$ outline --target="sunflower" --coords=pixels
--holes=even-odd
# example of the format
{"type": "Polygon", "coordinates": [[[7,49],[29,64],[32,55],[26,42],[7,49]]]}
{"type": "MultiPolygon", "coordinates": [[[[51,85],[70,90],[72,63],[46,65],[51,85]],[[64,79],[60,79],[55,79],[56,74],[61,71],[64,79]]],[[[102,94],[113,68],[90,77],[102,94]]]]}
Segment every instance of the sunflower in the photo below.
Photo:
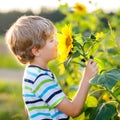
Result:
{"type": "Polygon", "coordinates": [[[104,33],[102,32],[99,32],[98,34],[97,32],[95,36],[97,41],[99,39],[103,37],[104,37],[104,33]]]}
{"type": "Polygon", "coordinates": [[[58,57],[59,61],[63,62],[68,58],[69,54],[70,53],[72,48],[73,48],[73,43],[72,32],[72,28],[70,24],[69,25],[65,25],[65,27],[63,27],[62,32],[63,33],[59,33],[57,34],[58,42],[58,46],[59,56],[58,57]]]}
{"type": "Polygon", "coordinates": [[[77,2],[74,6],[75,12],[82,15],[86,13],[87,13],[86,6],[82,4],[77,2]]]}
{"type": "Polygon", "coordinates": [[[111,100],[110,99],[109,95],[105,93],[102,98],[104,100],[107,102],[111,100]]]}

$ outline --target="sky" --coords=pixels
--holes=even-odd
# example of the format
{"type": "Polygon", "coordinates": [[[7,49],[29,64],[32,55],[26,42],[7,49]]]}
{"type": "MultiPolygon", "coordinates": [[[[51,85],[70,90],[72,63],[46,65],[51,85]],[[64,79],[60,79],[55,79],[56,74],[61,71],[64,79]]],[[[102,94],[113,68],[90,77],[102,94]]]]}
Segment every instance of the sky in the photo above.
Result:
{"type": "Polygon", "coordinates": [[[33,11],[35,13],[40,12],[40,9],[42,6],[53,9],[58,7],[60,3],[61,4],[67,3],[70,5],[68,6],[72,6],[77,2],[79,2],[87,6],[87,8],[89,12],[93,11],[98,8],[102,8],[104,10],[108,12],[120,10],[120,0],[14,0],[16,1],[12,0],[1,0],[0,3],[0,11],[5,12],[5,11],[14,10],[25,10],[29,9],[33,11]],[[91,4],[88,2],[91,1],[91,4]]]}

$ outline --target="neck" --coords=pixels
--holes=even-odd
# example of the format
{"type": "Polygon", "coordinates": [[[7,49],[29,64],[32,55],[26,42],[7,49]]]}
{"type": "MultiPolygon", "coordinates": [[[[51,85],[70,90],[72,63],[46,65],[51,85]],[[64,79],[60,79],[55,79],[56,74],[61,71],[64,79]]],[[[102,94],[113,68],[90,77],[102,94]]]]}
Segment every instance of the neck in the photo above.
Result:
{"type": "Polygon", "coordinates": [[[44,60],[38,59],[40,60],[34,60],[31,62],[30,63],[31,65],[35,65],[40,67],[44,69],[48,69],[48,62],[45,62],[44,60]]]}

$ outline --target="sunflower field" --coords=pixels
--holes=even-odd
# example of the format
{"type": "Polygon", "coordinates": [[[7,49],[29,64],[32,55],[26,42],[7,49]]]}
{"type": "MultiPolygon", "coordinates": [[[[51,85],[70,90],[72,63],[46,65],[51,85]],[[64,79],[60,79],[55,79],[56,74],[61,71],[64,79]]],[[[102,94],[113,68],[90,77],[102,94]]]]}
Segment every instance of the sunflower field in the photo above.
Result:
{"type": "Polygon", "coordinates": [[[86,63],[89,58],[94,59],[99,67],[99,73],[95,78],[90,81],[91,86],[82,111],[78,117],[69,119],[74,120],[120,120],[120,20],[119,22],[120,15],[120,11],[113,13],[106,13],[100,9],[94,11],[89,13],[84,5],[80,3],[76,3],[73,7],[69,7],[68,4],[62,5],[59,6],[59,10],[65,15],[65,19],[59,22],[55,23],[58,31],[57,36],[58,42],[59,56],[56,62],[53,66],[57,64],[57,70],[51,67],[56,73],[58,80],[67,96],[71,99],[75,94],[78,88],[86,63]]]}
{"type": "MultiPolygon", "coordinates": [[[[57,29],[57,34],[59,55],[57,60],[52,61],[49,65],[50,69],[55,73],[64,93],[68,96],[69,99],[72,99],[74,95],[75,95],[81,81],[84,70],[88,59],[94,59],[99,67],[99,71],[96,77],[90,81],[91,86],[82,110],[78,117],[74,118],[71,117],[70,120],[120,120],[120,19],[120,11],[107,13],[100,9],[90,12],[88,12],[86,6],[78,2],[72,7],[67,4],[61,4],[58,9],[65,17],[60,21],[54,23],[57,29]]],[[[3,82],[0,82],[0,108],[1,106],[0,113],[0,120],[27,120],[28,118],[27,114],[25,110],[21,94],[21,84],[7,82],[3,80],[3,82]]],[[[18,65],[15,61],[8,53],[1,54],[1,60],[0,64],[1,68],[13,68],[22,69],[25,67],[18,65]]],[[[1,43],[5,42],[3,36],[0,35],[1,43]]]]}

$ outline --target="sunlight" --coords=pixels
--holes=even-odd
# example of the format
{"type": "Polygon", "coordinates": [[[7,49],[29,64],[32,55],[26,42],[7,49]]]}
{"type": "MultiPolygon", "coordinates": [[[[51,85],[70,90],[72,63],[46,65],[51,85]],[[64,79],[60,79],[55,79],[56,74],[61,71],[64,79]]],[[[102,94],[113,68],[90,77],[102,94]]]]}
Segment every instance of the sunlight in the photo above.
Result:
{"type": "Polygon", "coordinates": [[[51,3],[49,4],[45,2],[47,1],[43,0],[19,0],[21,1],[17,0],[17,1],[4,0],[0,2],[0,11],[5,12],[11,10],[23,10],[21,11],[29,9],[33,11],[34,12],[40,11],[41,7],[47,7],[51,9],[55,9],[56,8],[61,4],[68,3],[70,7],[71,6],[72,6],[77,2],[79,2],[87,6],[87,10],[90,12],[95,10],[96,9],[101,8],[106,11],[108,12],[111,11],[116,11],[120,9],[120,0],[110,0],[112,1],[108,0],[51,0],[51,3]]]}
{"type": "Polygon", "coordinates": [[[59,5],[59,4],[58,0],[52,0],[52,4],[46,4],[46,1],[38,0],[25,0],[15,1],[3,0],[5,1],[1,1],[0,4],[0,11],[1,11],[5,12],[3,11],[15,10],[13,9],[18,10],[25,10],[30,9],[34,11],[35,11],[39,10],[42,6],[46,6],[52,8],[54,8],[59,5]]]}

